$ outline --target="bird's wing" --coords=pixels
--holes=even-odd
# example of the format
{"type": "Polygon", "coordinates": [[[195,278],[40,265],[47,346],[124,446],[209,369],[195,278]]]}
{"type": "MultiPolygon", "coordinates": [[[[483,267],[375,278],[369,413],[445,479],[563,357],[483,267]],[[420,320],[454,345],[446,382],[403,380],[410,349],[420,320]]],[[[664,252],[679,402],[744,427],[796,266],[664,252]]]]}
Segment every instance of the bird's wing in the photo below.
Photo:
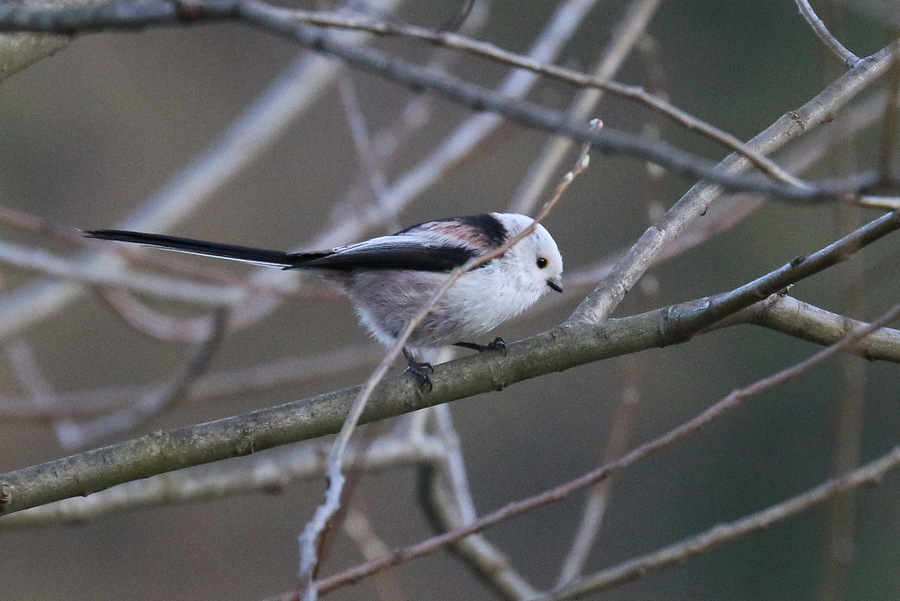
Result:
{"type": "Polygon", "coordinates": [[[444,245],[425,242],[417,236],[401,235],[392,235],[372,239],[364,242],[334,249],[330,251],[311,253],[296,253],[288,255],[290,265],[285,269],[300,268],[317,268],[341,271],[350,271],[358,269],[369,269],[435,271],[449,271],[463,264],[475,255],[473,250],[460,246],[444,245]]]}

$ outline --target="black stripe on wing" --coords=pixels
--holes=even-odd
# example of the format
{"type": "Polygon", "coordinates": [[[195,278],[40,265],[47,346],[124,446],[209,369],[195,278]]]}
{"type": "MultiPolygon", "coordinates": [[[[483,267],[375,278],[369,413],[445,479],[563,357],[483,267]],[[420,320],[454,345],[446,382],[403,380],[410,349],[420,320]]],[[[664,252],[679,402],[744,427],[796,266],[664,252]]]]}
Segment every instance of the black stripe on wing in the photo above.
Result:
{"type": "Polygon", "coordinates": [[[461,247],[431,246],[418,244],[400,245],[364,245],[349,247],[345,249],[337,249],[331,252],[291,254],[287,256],[290,265],[284,269],[320,268],[341,271],[351,271],[359,269],[394,270],[410,270],[440,272],[449,271],[464,264],[476,254],[472,250],[461,247]]]}
{"type": "Polygon", "coordinates": [[[292,267],[291,255],[286,252],[210,242],[172,236],[120,230],[97,230],[84,232],[87,237],[99,239],[140,244],[165,249],[189,253],[263,264],[292,267]]]}

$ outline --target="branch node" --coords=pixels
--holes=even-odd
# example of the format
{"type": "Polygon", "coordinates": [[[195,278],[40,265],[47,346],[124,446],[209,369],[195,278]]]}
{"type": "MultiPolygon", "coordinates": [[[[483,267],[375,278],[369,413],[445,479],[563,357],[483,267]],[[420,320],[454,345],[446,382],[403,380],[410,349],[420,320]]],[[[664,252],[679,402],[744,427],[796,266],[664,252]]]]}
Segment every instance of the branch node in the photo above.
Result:
{"type": "Polygon", "coordinates": [[[8,483],[4,482],[0,484],[0,507],[8,504],[12,501],[13,493],[13,487],[8,483]]]}

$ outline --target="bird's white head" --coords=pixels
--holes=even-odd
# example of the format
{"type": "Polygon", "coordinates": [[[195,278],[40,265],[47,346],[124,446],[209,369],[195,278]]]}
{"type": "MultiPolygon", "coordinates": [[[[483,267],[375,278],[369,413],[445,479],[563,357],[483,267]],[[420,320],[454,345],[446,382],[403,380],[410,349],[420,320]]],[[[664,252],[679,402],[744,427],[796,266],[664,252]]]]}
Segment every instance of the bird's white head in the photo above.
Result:
{"type": "MultiPolygon", "coordinates": [[[[555,241],[543,225],[538,223],[534,231],[509,250],[506,256],[509,260],[501,262],[513,272],[508,275],[517,279],[519,289],[531,291],[537,298],[549,289],[562,293],[562,282],[563,262],[561,254],[555,241]]],[[[492,215],[502,223],[511,237],[519,234],[533,223],[533,218],[519,214],[503,213],[496,213],[492,215]]]]}

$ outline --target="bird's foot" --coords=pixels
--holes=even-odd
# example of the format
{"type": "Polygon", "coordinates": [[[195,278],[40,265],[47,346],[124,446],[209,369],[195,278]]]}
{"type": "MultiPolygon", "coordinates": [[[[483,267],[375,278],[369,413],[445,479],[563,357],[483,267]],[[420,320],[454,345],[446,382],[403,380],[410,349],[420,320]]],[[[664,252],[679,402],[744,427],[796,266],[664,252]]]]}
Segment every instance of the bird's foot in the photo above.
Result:
{"type": "Polygon", "coordinates": [[[502,338],[496,337],[493,341],[485,345],[462,341],[456,343],[453,345],[474,350],[479,352],[494,351],[501,351],[505,357],[506,353],[506,343],[502,338]]]}
{"type": "Polygon", "coordinates": [[[430,363],[417,361],[410,351],[404,348],[403,352],[408,364],[407,373],[411,374],[416,380],[419,387],[426,393],[430,393],[432,389],[432,385],[429,374],[434,372],[433,367],[430,363]]]}

